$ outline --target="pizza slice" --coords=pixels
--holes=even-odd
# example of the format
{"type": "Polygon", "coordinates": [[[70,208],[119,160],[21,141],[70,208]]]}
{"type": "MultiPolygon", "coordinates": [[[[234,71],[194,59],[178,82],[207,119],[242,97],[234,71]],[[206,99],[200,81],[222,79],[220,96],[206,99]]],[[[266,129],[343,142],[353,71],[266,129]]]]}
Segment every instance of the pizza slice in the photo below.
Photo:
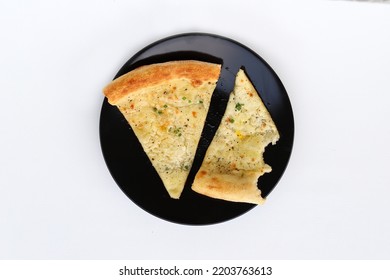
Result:
{"type": "Polygon", "coordinates": [[[110,104],[116,106],[126,119],[140,142],[144,150],[161,179],[170,196],[176,199],[180,197],[191,168],[204,125],[213,92],[220,74],[220,65],[200,61],[188,60],[186,61],[175,61],[142,66],[116,79],[106,86],[103,91],[110,104]]]}
{"type": "Polygon", "coordinates": [[[279,140],[279,134],[276,126],[254,87],[243,70],[239,70],[236,79],[234,89],[229,98],[227,107],[219,127],[207,151],[201,167],[197,173],[192,186],[193,190],[201,194],[214,198],[237,202],[244,202],[256,204],[262,204],[264,200],[261,195],[261,192],[257,186],[258,178],[266,172],[271,172],[271,167],[264,162],[263,155],[266,146],[271,143],[274,144],[279,140]]]}

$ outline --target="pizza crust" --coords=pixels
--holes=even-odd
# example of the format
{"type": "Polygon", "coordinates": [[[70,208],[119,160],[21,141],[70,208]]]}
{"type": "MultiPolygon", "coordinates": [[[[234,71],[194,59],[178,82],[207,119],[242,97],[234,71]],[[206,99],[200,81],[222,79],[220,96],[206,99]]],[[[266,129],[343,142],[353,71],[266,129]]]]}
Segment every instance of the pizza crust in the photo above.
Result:
{"type": "Polygon", "coordinates": [[[220,65],[206,62],[191,60],[186,60],[184,61],[172,61],[168,62],[142,66],[126,74],[119,77],[109,84],[103,89],[104,95],[108,98],[108,102],[113,105],[120,103],[122,99],[131,94],[143,89],[152,87],[161,84],[168,83],[173,80],[182,78],[187,79],[195,88],[203,84],[203,83],[211,81],[215,83],[220,74],[220,65]]]}
{"type": "Polygon", "coordinates": [[[205,164],[196,176],[192,189],[201,194],[209,197],[221,199],[234,202],[244,202],[256,204],[263,204],[264,200],[261,196],[261,191],[257,188],[258,172],[250,172],[231,174],[215,173],[207,170],[213,170],[205,164]]]}

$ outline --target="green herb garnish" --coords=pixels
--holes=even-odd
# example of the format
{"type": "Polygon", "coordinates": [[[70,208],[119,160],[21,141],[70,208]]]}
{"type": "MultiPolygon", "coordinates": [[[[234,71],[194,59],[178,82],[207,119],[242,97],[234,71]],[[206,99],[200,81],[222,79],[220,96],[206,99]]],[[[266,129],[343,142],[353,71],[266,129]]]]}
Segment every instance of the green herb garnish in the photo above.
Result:
{"type": "Polygon", "coordinates": [[[235,106],[235,110],[238,111],[239,111],[243,108],[241,107],[245,104],[237,103],[235,106]]]}

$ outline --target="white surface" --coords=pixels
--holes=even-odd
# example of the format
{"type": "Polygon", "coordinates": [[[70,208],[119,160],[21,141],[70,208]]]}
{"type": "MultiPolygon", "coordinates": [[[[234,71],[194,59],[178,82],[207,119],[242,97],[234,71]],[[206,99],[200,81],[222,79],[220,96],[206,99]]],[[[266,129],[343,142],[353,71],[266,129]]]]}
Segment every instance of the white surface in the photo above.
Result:
{"type": "Polygon", "coordinates": [[[0,71],[1,91],[0,131],[0,259],[357,259],[390,258],[390,173],[388,169],[390,160],[390,111],[390,5],[335,1],[162,1],[113,1],[0,1],[0,71]],[[117,187],[109,173],[102,157],[98,135],[99,115],[103,99],[101,88],[111,80],[123,63],[144,46],[166,36],[193,31],[215,33],[237,40],[256,51],[273,67],[286,87],[294,109],[296,128],[294,150],[287,170],[265,205],[229,222],[210,226],[193,227],[169,223],[148,214],[131,202],[117,187]]]}

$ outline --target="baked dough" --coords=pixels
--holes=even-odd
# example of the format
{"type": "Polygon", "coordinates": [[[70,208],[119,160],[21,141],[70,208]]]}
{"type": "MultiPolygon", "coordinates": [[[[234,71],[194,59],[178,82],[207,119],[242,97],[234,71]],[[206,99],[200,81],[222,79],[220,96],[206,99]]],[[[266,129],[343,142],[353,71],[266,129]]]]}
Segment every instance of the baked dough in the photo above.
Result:
{"type": "Polygon", "coordinates": [[[117,106],[130,125],[155,169],[159,175],[166,189],[171,197],[176,199],[180,197],[190,171],[201,135],[210,103],[211,97],[220,74],[221,65],[198,61],[189,60],[185,61],[175,61],[142,66],[116,79],[106,86],[103,91],[110,104],[117,106]]]}
{"type": "Polygon", "coordinates": [[[279,140],[279,134],[277,128],[270,115],[255,89],[243,70],[239,70],[236,79],[234,89],[229,98],[227,107],[220,125],[207,151],[201,167],[197,173],[192,186],[193,190],[199,193],[210,197],[237,202],[243,202],[257,204],[262,204],[264,200],[261,195],[261,192],[257,185],[258,179],[263,174],[272,170],[270,166],[264,162],[263,155],[266,146],[271,143],[274,144],[279,140]]]}

